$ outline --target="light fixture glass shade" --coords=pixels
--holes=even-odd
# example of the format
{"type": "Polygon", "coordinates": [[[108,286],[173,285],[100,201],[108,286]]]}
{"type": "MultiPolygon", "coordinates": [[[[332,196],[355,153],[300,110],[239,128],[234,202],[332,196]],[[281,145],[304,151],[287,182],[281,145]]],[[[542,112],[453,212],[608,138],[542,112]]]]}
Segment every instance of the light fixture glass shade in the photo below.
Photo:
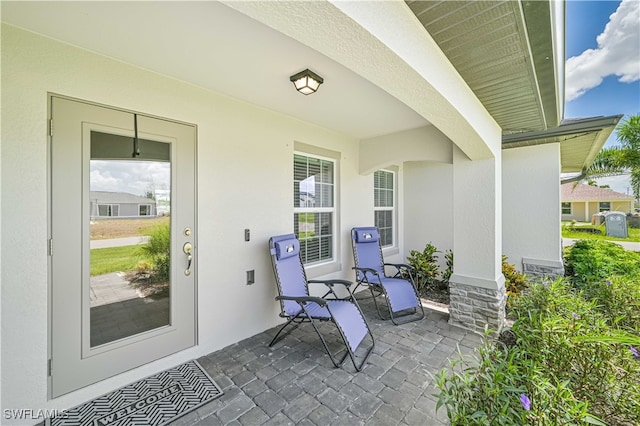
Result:
{"type": "Polygon", "coordinates": [[[290,77],[290,81],[294,84],[296,90],[303,94],[308,95],[317,91],[319,87],[323,82],[323,78],[308,69],[305,70],[290,77]]]}

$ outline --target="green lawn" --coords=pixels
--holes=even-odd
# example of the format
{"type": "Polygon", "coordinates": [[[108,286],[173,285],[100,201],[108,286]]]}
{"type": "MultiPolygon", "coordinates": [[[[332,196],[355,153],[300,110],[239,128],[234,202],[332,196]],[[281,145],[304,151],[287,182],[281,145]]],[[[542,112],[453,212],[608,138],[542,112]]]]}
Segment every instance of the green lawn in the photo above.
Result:
{"type": "Polygon", "coordinates": [[[572,222],[564,221],[562,223],[562,238],[585,239],[616,241],[640,242],[640,228],[628,228],[629,238],[621,238],[606,236],[606,229],[604,224],[597,226],[591,225],[590,223],[576,222],[572,228],[571,223],[572,222]],[[592,234],[587,232],[576,230],[579,229],[596,229],[600,231],[600,234],[592,234]]]}
{"type": "Polygon", "coordinates": [[[93,276],[105,274],[113,272],[135,270],[139,261],[144,260],[148,260],[141,249],[141,245],[131,245],[133,246],[113,247],[109,248],[91,249],[90,275],[93,276]]]}

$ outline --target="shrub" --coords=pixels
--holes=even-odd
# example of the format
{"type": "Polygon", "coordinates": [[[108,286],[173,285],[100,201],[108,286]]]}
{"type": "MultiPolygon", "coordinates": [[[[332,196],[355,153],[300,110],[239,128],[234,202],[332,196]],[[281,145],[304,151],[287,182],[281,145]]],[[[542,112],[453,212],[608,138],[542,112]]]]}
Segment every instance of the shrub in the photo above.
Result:
{"type": "Polygon", "coordinates": [[[435,379],[435,384],[440,390],[436,410],[444,405],[452,425],[476,424],[481,425],[489,424],[502,425],[524,424],[526,413],[519,405],[518,400],[520,394],[527,390],[520,385],[524,380],[522,373],[514,364],[514,356],[505,351],[496,350],[486,337],[482,345],[478,348],[473,360],[465,360],[461,354],[459,359],[450,361],[453,374],[443,368],[435,379]]]}
{"type": "Polygon", "coordinates": [[[587,299],[593,301],[597,309],[607,316],[611,326],[630,331],[640,335],[640,286],[637,279],[630,278],[622,276],[618,276],[604,281],[592,283],[584,287],[582,291],[583,296],[587,299]]]}
{"type": "Polygon", "coordinates": [[[452,250],[449,249],[445,251],[444,257],[446,265],[446,269],[442,272],[442,278],[443,284],[444,284],[448,285],[449,283],[450,278],[453,273],[453,254],[452,250]]]}
{"type": "Polygon", "coordinates": [[[628,251],[619,245],[611,242],[596,240],[580,240],[575,243],[573,247],[567,250],[565,257],[565,267],[566,275],[570,277],[576,287],[582,288],[591,283],[602,282],[613,276],[624,275],[631,277],[640,277],[640,254],[628,251]]]}
{"type": "Polygon", "coordinates": [[[518,346],[545,371],[546,376],[554,383],[566,382],[574,398],[587,403],[590,411],[610,424],[630,424],[640,413],[640,391],[636,384],[640,378],[640,364],[634,360],[627,345],[612,344],[603,339],[585,342],[581,338],[588,335],[615,336],[620,329],[619,324],[611,314],[599,308],[596,300],[589,300],[580,292],[574,290],[568,281],[559,280],[548,285],[536,285],[514,303],[513,309],[518,319],[512,328],[520,342],[518,346]]]}
{"type": "Polygon", "coordinates": [[[502,272],[505,278],[505,283],[508,300],[508,306],[510,307],[513,299],[519,295],[527,286],[527,282],[526,275],[517,270],[514,265],[507,262],[508,258],[504,255],[502,257],[502,272]]]}
{"type": "Polygon", "coordinates": [[[146,273],[153,268],[149,261],[145,260],[141,260],[137,262],[136,269],[139,274],[146,273]]]}
{"type": "Polygon", "coordinates": [[[150,239],[148,244],[141,247],[144,253],[151,256],[154,266],[155,278],[159,280],[170,280],[170,224],[162,224],[153,229],[150,234],[150,239]]]}
{"type": "Polygon", "coordinates": [[[436,279],[439,273],[439,266],[437,260],[437,253],[439,253],[434,245],[430,243],[428,243],[422,252],[415,250],[410,250],[410,256],[406,258],[408,262],[415,270],[416,285],[419,291],[434,285],[436,279]]]}
{"type": "Polygon", "coordinates": [[[452,424],[520,424],[543,425],[576,424],[634,424],[640,416],[640,362],[628,343],[622,343],[621,335],[633,338],[634,334],[621,334],[620,322],[599,307],[595,299],[588,300],[567,281],[559,280],[548,284],[534,283],[515,300],[512,307],[517,319],[511,331],[515,337],[515,343],[509,347],[498,346],[487,338],[476,353],[475,360],[456,360],[452,362],[452,371],[443,370],[436,379],[436,386],[440,389],[438,407],[445,406],[452,424]]]}

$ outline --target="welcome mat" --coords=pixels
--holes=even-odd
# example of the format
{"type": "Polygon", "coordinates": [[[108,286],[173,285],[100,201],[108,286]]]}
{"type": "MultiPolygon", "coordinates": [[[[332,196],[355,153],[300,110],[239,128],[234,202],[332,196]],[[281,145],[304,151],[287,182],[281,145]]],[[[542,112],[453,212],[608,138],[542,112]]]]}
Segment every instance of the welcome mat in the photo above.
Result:
{"type": "Polygon", "coordinates": [[[157,426],[164,425],[211,401],[223,394],[219,387],[196,361],[190,361],[186,363],[131,384],[81,405],[63,412],[50,419],[50,426],[157,426]]]}

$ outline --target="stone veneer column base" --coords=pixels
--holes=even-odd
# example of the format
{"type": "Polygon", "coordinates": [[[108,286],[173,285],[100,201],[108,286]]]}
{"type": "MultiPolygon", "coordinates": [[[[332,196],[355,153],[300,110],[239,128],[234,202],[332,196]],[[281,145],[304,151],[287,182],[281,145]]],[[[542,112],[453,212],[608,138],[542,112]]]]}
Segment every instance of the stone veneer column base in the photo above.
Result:
{"type": "Polygon", "coordinates": [[[528,278],[536,279],[550,279],[555,280],[556,278],[563,277],[565,273],[563,261],[553,261],[540,259],[526,258],[522,258],[523,266],[523,273],[527,275],[528,278]]]}
{"type": "Polygon", "coordinates": [[[505,324],[506,289],[504,283],[504,278],[502,274],[497,281],[491,281],[462,276],[458,276],[454,274],[449,281],[450,290],[449,319],[450,324],[483,334],[486,325],[491,330],[498,333],[502,330],[505,324]]]}

